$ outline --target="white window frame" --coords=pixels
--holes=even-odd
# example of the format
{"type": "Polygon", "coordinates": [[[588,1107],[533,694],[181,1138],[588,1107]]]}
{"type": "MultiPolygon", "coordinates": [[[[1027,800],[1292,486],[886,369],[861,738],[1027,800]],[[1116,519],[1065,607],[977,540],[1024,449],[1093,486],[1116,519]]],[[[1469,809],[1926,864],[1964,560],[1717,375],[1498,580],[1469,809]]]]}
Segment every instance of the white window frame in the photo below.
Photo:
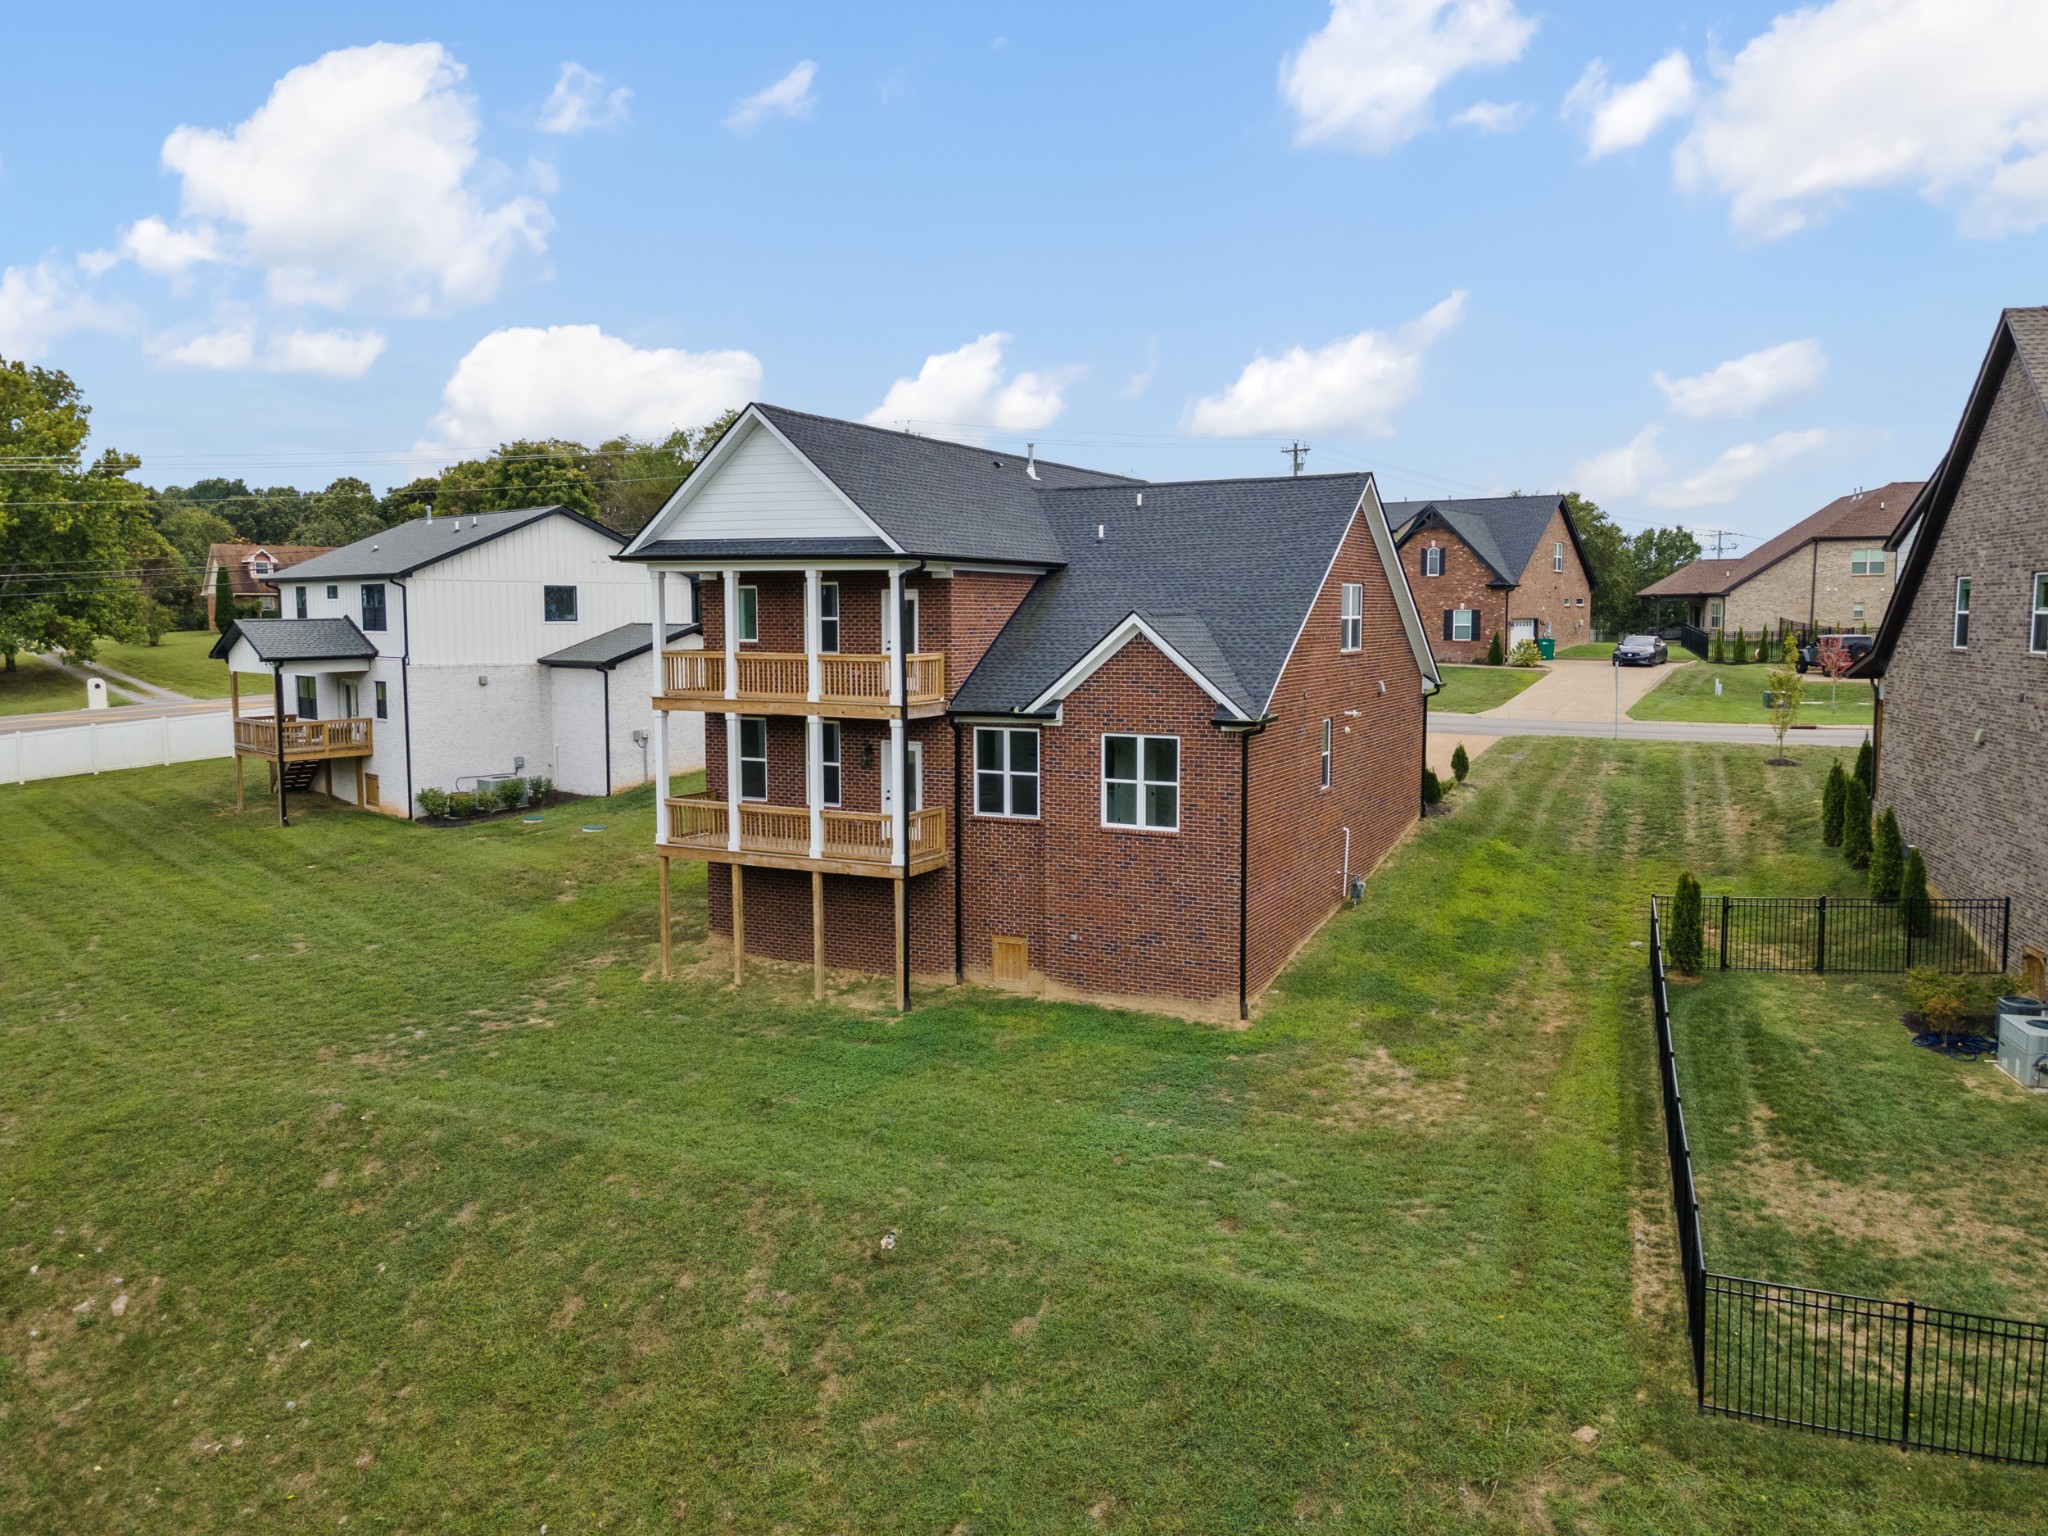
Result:
{"type": "MultiPolygon", "coordinates": [[[[901,616],[906,631],[901,638],[908,642],[901,647],[905,657],[918,653],[920,621],[918,590],[905,586],[901,591],[907,613],[901,616]]],[[[885,589],[881,595],[883,634],[886,638],[897,626],[896,616],[892,614],[889,592],[885,589]]]]}
{"type": "Polygon", "coordinates": [[[769,799],[768,738],[768,722],[766,717],[742,716],[738,721],[739,740],[737,761],[739,766],[739,799],[746,803],[767,803],[769,799]],[[752,763],[759,763],[762,792],[758,795],[746,794],[747,767],[752,763]],[[758,757],[748,757],[746,747],[749,726],[758,727],[761,751],[758,757]]]}
{"type": "Polygon", "coordinates": [[[1363,583],[1342,583],[1340,597],[1340,651],[1347,653],[1362,651],[1363,601],[1363,583]]]}
{"type": "Polygon", "coordinates": [[[543,623],[555,624],[579,622],[580,602],[578,589],[574,584],[543,583],[543,623]],[[566,618],[548,617],[549,594],[564,591],[568,593],[569,614],[566,618]]]}
{"type": "Polygon", "coordinates": [[[2032,602],[2029,653],[2037,655],[2048,654],[2048,572],[2035,572],[2032,578],[2032,602]]]}
{"type": "Polygon", "coordinates": [[[1852,604],[1852,620],[1859,623],[1865,620],[1865,604],[1861,602],[1852,604]]]}
{"type": "Polygon", "coordinates": [[[308,602],[308,589],[304,584],[300,584],[295,587],[296,599],[296,617],[300,619],[306,619],[309,613],[308,602]]]}
{"type": "Polygon", "coordinates": [[[1883,576],[1885,572],[1886,553],[1882,548],[1873,550],[1852,549],[1851,564],[1851,576],[1883,576]]]}
{"type": "Polygon", "coordinates": [[[1970,612],[1972,596],[1972,577],[1966,575],[1955,578],[1952,638],[1952,649],[1966,650],[1968,646],[1970,612]]]}
{"type": "Polygon", "coordinates": [[[843,737],[841,723],[835,720],[821,721],[820,744],[821,804],[827,807],[838,808],[842,805],[843,789],[843,737]]]}
{"type": "Polygon", "coordinates": [[[1564,546],[1562,542],[1553,542],[1553,572],[1560,573],[1564,572],[1564,546]]]}
{"type": "Polygon", "coordinates": [[[1333,723],[1331,717],[1325,717],[1322,722],[1321,731],[1320,762],[1320,788],[1327,792],[1332,786],[1332,763],[1333,723]]]}
{"type": "Polygon", "coordinates": [[[1042,740],[1036,728],[976,726],[973,741],[974,813],[979,818],[1038,820],[1042,812],[1042,740]],[[1014,765],[1013,738],[1028,737],[1032,740],[1034,766],[1028,770],[1018,770],[1014,765]],[[981,791],[985,780],[1000,780],[1002,809],[998,811],[983,809],[981,791]],[[984,767],[982,761],[982,741],[985,736],[1000,742],[1000,765],[994,768],[984,767]],[[1016,810],[1016,790],[1018,782],[1025,779],[1031,780],[1033,809],[1027,812],[1016,810]]]}
{"type": "Polygon", "coordinates": [[[1100,806],[1101,824],[1106,830],[1176,833],[1180,830],[1181,786],[1181,742],[1179,736],[1151,735],[1123,732],[1105,732],[1101,739],[1100,754],[1101,795],[1100,806]],[[1109,771],[1109,743],[1127,739],[1135,744],[1135,778],[1112,778],[1109,771]],[[1172,742],[1174,754],[1174,772],[1171,779],[1149,777],[1147,773],[1148,748],[1154,743],[1172,742]],[[1173,790],[1174,819],[1170,825],[1147,820],[1150,800],[1147,790],[1169,787],[1173,790]],[[1110,819],[1110,792],[1113,785],[1133,786],[1135,821],[1121,822],[1110,819]]]}
{"type": "Polygon", "coordinates": [[[735,630],[740,644],[758,644],[759,628],[759,596],[758,585],[742,584],[737,587],[736,612],[733,617],[735,630]],[[747,621],[751,614],[753,634],[747,633],[747,621]]]}
{"type": "Polygon", "coordinates": [[[1708,600],[1706,615],[1708,621],[1705,628],[1710,631],[1722,629],[1725,616],[1725,607],[1722,599],[1714,598],[1708,600]]]}
{"type": "Polygon", "coordinates": [[[837,654],[840,649],[841,627],[841,609],[840,586],[837,581],[824,581],[819,584],[819,650],[821,654],[837,654]]]}
{"type": "Polygon", "coordinates": [[[384,681],[374,681],[374,700],[375,718],[382,720],[388,719],[388,703],[387,686],[384,681]]]}
{"type": "Polygon", "coordinates": [[[1476,638],[1478,614],[1476,610],[1459,608],[1451,610],[1452,617],[1451,638],[1453,642],[1470,642],[1476,638]],[[1461,622],[1464,633],[1460,634],[1461,622]]]}
{"type": "Polygon", "coordinates": [[[1422,574],[1426,577],[1441,577],[1443,573],[1443,549],[1433,542],[1424,552],[1422,574]]]}

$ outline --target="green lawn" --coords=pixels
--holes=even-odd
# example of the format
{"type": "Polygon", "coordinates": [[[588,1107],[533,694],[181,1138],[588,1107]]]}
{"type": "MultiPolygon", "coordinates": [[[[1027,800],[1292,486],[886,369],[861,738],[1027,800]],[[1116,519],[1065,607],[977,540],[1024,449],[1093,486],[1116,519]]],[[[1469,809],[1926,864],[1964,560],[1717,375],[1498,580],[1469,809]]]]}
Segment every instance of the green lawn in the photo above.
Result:
{"type": "Polygon", "coordinates": [[[1580,660],[1598,660],[1605,661],[1611,658],[1617,642],[1588,642],[1563,649],[1557,652],[1557,659],[1580,660]]]}
{"type": "Polygon", "coordinates": [[[2037,1529],[2042,1476],[1695,1416],[1684,1361],[1643,975],[1644,902],[1680,869],[1808,890],[1841,864],[1816,846],[1821,751],[1769,770],[1764,749],[1540,739],[1483,755],[1451,814],[1421,826],[1296,963],[1249,1032],[969,990],[925,989],[907,1019],[886,1012],[879,983],[813,1005],[806,972],[758,968],[738,992],[702,939],[701,870],[681,879],[678,981],[656,980],[648,794],[448,832],[305,803],[284,832],[260,808],[235,817],[222,763],[0,788],[0,1180],[0,1504],[23,1531],[167,1530],[794,1531],[2017,1532],[2037,1529]]]}
{"type": "Polygon", "coordinates": [[[1544,676],[1542,669],[1481,666],[1442,666],[1443,689],[1430,699],[1432,711],[1476,713],[1504,704],[1544,676]]]}
{"type": "MultiPolygon", "coordinates": [[[[1763,699],[1767,679],[1774,668],[1758,665],[1714,666],[1706,663],[1676,664],[1690,653],[1677,652],[1665,679],[1627,711],[1632,719],[1728,723],[1771,724],[1763,699]],[[1720,678],[1724,690],[1718,698],[1713,691],[1714,679],[1720,678]]],[[[1844,681],[1833,685],[1838,707],[1829,709],[1830,683],[1816,672],[1804,677],[1804,704],[1798,719],[1801,724],[1827,726],[1870,726],[1873,716],[1873,689],[1867,681],[1844,681]]]]}
{"type": "MultiPolygon", "coordinates": [[[[86,704],[86,684],[30,655],[17,654],[15,672],[0,671],[0,717],[84,708],[86,704]]],[[[129,702],[111,689],[109,703],[118,704],[129,702]]]]}
{"type": "Polygon", "coordinates": [[[164,634],[160,645],[130,644],[103,639],[97,643],[95,661],[144,681],[197,698],[227,697],[230,688],[225,664],[208,659],[207,653],[219,637],[211,631],[184,631],[164,634]]]}

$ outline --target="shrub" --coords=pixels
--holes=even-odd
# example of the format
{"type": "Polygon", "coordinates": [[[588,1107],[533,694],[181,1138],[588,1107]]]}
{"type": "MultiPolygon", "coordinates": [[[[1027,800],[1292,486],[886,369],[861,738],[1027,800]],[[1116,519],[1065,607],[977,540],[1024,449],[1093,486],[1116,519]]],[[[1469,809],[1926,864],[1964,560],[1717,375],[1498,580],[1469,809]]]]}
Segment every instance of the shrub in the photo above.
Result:
{"type": "Polygon", "coordinates": [[[1866,800],[1874,795],[1875,781],[1874,750],[1870,739],[1867,735],[1860,747],[1853,772],[1856,779],[1861,783],[1866,800]]]}
{"type": "Polygon", "coordinates": [[[1501,634],[1495,630],[1490,641],[1486,660],[1488,665],[1498,666],[1503,664],[1504,656],[1501,634]]]}
{"type": "Polygon", "coordinates": [[[1686,974],[1697,975],[1701,973],[1704,954],[1703,909],[1701,889],[1695,877],[1688,871],[1680,875],[1669,917],[1669,925],[1664,935],[1666,949],[1672,968],[1686,974]]]}
{"type": "Polygon", "coordinates": [[[1909,973],[1905,987],[1906,998],[1913,1009],[1930,1029],[1953,1033],[1965,1018],[1988,1012],[1992,1006],[1990,995],[1976,978],[1948,974],[1928,967],[1919,967],[1909,973]]]}
{"type": "Polygon", "coordinates": [[[1725,664],[1725,657],[1723,637],[1722,633],[1718,630],[1713,633],[1710,645],[1710,664],[1719,665],[1725,664]]]}
{"type": "Polygon", "coordinates": [[[1907,851],[1902,868],[1899,895],[1899,906],[1908,934],[1914,937],[1925,937],[1930,930],[1932,913],[1924,862],[1916,846],[1907,851]]]}
{"type": "Polygon", "coordinates": [[[553,792],[554,786],[551,778],[544,776],[535,776],[527,781],[529,805],[538,806],[544,803],[553,792]]]}
{"type": "Polygon", "coordinates": [[[1515,646],[1509,658],[1509,664],[1518,667],[1535,667],[1541,663],[1541,650],[1533,640],[1523,640],[1515,646]]]}
{"type": "Polygon", "coordinates": [[[522,777],[515,776],[503,780],[498,790],[500,803],[506,809],[515,809],[525,802],[530,782],[522,777]]]}
{"type": "Polygon", "coordinates": [[[1842,846],[1844,857],[1853,868],[1868,868],[1872,853],[1872,833],[1869,800],[1861,781],[1852,776],[1846,788],[1844,804],[1844,824],[1842,846]]]}
{"type": "Polygon", "coordinates": [[[501,801],[500,792],[496,786],[479,783],[474,791],[473,800],[476,813],[480,815],[488,815],[499,809],[501,801]]]}
{"type": "Polygon", "coordinates": [[[225,633],[238,616],[228,567],[224,564],[216,571],[214,615],[216,631],[225,633]]]}
{"type": "Polygon", "coordinates": [[[1732,664],[1745,664],[1752,658],[1746,636],[1746,627],[1739,626],[1736,638],[1733,643],[1732,664]]]}
{"type": "Polygon", "coordinates": [[[439,818],[448,815],[450,798],[447,792],[437,787],[430,787],[419,790],[417,796],[421,810],[426,816],[439,818]]]}
{"type": "Polygon", "coordinates": [[[1441,783],[1433,769],[1425,767],[1422,776],[1422,799],[1425,807],[1433,807],[1441,803],[1443,793],[1441,783]]]}
{"type": "Polygon", "coordinates": [[[449,815],[456,817],[469,817],[477,812],[477,799],[474,794],[467,792],[456,792],[448,795],[447,810],[449,815]]]}
{"type": "Polygon", "coordinates": [[[1824,787],[1822,801],[1821,827],[1824,844],[1830,847],[1840,847],[1843,842],[1845,798],[1848,779],[1838,759],[1831,763],[1824,787]]]}
{"type": "Polygon", "coordinates": [[[1872,897],[1884,901],[1897,900],[1903,869],[1903,845],[1894,810],[1888,806],[1875,823],[1869,869],[1869,884],[1872,897]]]}
{"type": "Polygon", "coordinates": [[[1463,784],[1469,771],[1469,757],[1464,746],[1461,742],[1454,749],[1451,759],[1451,768],[1456,782],[1463,784]]]}

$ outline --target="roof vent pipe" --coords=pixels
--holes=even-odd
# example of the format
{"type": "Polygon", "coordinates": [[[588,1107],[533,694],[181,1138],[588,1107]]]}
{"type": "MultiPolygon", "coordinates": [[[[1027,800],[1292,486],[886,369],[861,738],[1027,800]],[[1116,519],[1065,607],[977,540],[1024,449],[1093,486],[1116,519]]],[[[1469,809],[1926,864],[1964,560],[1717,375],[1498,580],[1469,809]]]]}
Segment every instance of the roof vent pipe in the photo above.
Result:
{"type": "Polygon", "coordinates": [[[1035,465],[1035,442],[1027,442],[1027,456],[1025,468],[1025,472],[1028,477],[1035,479],[1039,478],[1035,465]]]}
{"type": "Polygon", "coordinates": [[[1143,492],[1141,491],[1135,493],[1135,506],[1142,509],[1143,503],[1143,492]]]}
{"type": "Polygon", "coordinates": [[[1106,537],[1106,525],[1098,523],[1098,542],[1104,541],[1106,537]]]}

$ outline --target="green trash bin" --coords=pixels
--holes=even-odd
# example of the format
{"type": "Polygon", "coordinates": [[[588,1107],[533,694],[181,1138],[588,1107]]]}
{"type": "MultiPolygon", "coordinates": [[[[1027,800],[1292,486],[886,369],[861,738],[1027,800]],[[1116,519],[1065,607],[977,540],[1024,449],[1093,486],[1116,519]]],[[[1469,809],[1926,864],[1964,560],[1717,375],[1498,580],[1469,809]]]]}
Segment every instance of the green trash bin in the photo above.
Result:
{"type": "Polygon", "coordinates": [[[1545,661],[1555,660],[1555,641],[1554,637],[1545,636],[1538,639],[1537,643],[1541,659],[1545,661]]]}

